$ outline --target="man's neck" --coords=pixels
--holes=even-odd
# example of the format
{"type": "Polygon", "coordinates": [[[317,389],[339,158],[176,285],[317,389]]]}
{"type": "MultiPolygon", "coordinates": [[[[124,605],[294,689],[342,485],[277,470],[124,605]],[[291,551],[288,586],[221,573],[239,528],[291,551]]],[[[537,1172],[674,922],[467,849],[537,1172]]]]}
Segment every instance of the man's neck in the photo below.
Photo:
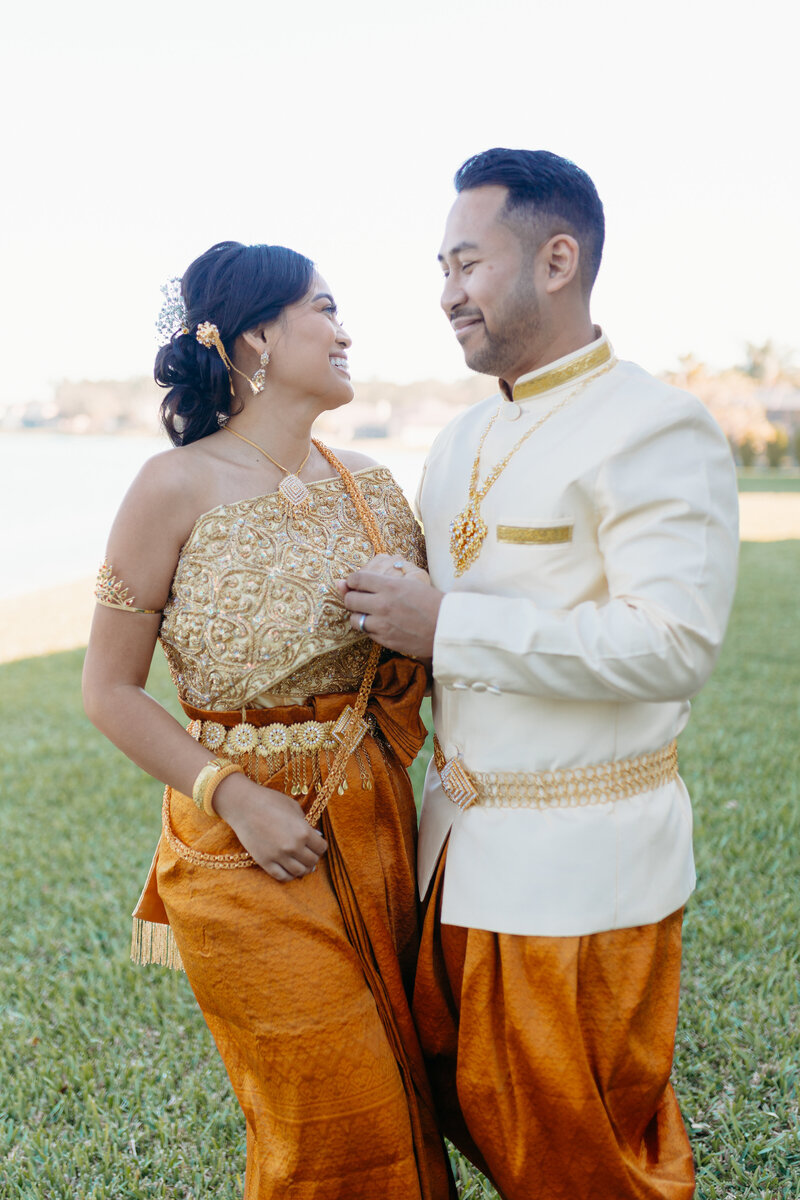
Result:
{"type": "Polygon", "coordinates": [[[532,350],[529,356],[523,357],[513,370],[505,375],[502,380],[511,393],[517,380],[587,346],[600,336],[600,332],[587,315],[585,322],[560,331],[544,346],[532,350]]]}

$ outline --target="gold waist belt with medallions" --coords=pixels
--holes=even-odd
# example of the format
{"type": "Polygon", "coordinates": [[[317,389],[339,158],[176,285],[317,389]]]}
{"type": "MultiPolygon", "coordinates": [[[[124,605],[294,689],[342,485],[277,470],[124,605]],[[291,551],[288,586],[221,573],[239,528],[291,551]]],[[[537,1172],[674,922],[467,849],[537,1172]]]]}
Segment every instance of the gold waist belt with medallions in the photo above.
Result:
{"type": "Polygon", "coordinates": [[[457,758],[446,759],[439,742],[434,738],[434,758],[446,794],[461,810],[476,805],[498,808],[577,808],[608,803],[654,790],[676,778],[678,773],[677,743],[673,741],[656,751],[639,756],[601,764],[542,772],[469,772],[457,758]]]}
{"type": "MultiPolygon", "coordinates": [[[[320,722],[311,720],[292,724],[274,722],[258,725],[245,721],[229,726],[213,720],[192,720],[186,729],[189,733],[209,750],[241,765],[249,776],[258,782],[284,771],[286,792],[294,796],[304,795],[321,782],[323,762],[327,774],[348,730],[354,711],[348,705],[338,719],[320,722]]],[[[359,770],[362,787],[371,791],[372,784],[368,763],[359,746],[365,733],[376,733],[376,722],[369,713],[364,719],[363,731],[351,751],[359,770]]],[[[337,787],[340,795],[348,788],[346,773],[337,787]]]]}

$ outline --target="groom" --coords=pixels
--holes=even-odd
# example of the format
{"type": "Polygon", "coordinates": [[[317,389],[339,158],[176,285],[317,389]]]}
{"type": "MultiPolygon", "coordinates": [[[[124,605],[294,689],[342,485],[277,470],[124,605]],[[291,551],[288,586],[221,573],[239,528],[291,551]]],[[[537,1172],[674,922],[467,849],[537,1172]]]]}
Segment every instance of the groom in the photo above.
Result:
{"type": "Polygon", "coordinates": [[[737,505],[735,476],[726,440],[700,402],[615,356],[607,336],[591,322],[589,302],[604,243],[603,209],[591,179],[573,163],[544,151],[493,149],[462,165],[439,256],[444,276],[442,305],[470,368],[499,378],[499,392],[453,420],[436,439],[426,464],[418,498],[428,546],[429,576],[400,562],[379,561],[349,577],[345,599],[353,623],[388,648],[433,660],[436,749],[425,786],[419,849],[420,890],[427,903],[414,1009],[437,1091],[444,1130],[510,1200],[690,1200],[694,1187],[691,1151],[669,1079],[678,1007],[682,910],[695,884],[689,798],[677,771],[675,740],[689,720],[689,700],[708,679],[722,643],[736,577],[737,505]]]}

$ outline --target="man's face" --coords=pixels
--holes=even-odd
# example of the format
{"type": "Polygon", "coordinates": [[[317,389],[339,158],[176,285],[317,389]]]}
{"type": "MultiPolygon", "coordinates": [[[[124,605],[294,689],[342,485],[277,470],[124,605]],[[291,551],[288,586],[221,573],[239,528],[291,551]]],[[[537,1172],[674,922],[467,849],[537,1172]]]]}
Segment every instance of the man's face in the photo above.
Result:
{"type": "Polygon", "coordinates": [[[441,303],[465,355],[466,364],[475,371],[513,380],[523,372],[517,369],[530,355],[541,329],[540,305],[534,282],[534,257],[511,226],[498,218],[507,197],[507,188],[493,185],[468,190],[459,194],[449,214],[439,258],[445,277],[441,303]]]}

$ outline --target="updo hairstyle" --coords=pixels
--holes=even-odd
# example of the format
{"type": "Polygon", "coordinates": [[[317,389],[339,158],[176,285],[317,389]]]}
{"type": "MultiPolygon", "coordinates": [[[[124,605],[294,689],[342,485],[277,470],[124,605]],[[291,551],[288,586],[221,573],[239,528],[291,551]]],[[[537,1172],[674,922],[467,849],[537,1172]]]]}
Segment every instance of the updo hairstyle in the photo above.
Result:
{"type": "Polygon", "coordinates": [[[157,353],[153,375],[158,385],[169,389],[160,406],[161,420],[173,445],[186,445],[216,431],[234,411],[229,374],[216,348],[200,345],[195,336],[198,325],[206,321],[216,325],[228,356],[233,357],[235,339],[242,333],[278,318],[285,308],[303,299],[311,289],[315,267],[307,257],[281,246],[249,245],[228,241],[216,244],[189,265],[181,280],[181,291],[186,310],[187,333],[178,330],[157,353]]]}

